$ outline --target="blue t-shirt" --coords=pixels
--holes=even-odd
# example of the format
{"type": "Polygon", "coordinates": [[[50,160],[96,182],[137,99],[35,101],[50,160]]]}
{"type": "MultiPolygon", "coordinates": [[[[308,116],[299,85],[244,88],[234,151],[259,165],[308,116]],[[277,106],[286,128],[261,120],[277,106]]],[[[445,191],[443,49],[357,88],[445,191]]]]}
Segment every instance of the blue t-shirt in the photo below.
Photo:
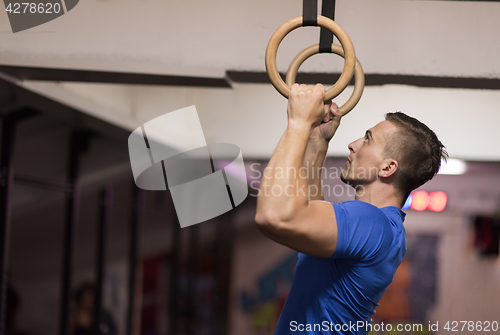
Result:
{"type": "Polygon", "coordinates": [[[367,334],[370,329],[367,325],[372,321],[371,317],[375,312],[375,308],[388,286],[393,280],[394,275],[404,256],[406,249],[406,235],[403,224],[405,213],[393,206],[378,208],[366,202],[355,200],[333,205],[335,212],[338,230],[338,237],[334,255],[330,258],[321,258],[299,253],[293,284],[276,327],[274,335],[293,334],[351,334],[362,335],[367,334]]]}

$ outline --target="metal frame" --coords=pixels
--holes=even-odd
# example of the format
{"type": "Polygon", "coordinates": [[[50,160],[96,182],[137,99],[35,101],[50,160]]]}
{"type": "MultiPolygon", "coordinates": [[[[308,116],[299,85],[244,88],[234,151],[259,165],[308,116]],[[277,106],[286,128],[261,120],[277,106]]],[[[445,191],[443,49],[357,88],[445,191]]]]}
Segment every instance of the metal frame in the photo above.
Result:
{"type": "Polygon", "coordinates": [[[133,201],[130,225],[129,246],[129,257],[128,296],[127,325],[126,334],[131,335],[133,334],[134,321],[135,299],[136,275],[138,260],[139,232],[139,228],[140,220],[144,206],[145,198],[145,192],[141,189],[137,188],[134,182],[133,186],[133,201]]]}
{"type": "MultiPolygon", "coordinates": [[[[10,224],[10,196],[13,183],[17,182],[36,187],[65,193],[65,223],[64,232],[59,324],[59,335],[65,335],[69,334],[69,319],[71,296],[72,265],[75,234],[75,229],[78,222],[79,207],[81,190],[78,178],[80,163],[80,156],[87,150],[88,142],[96,132],[102,137],[116,141],[125,142],[129,134],[128,131],[107,123],[101,120],[22,87],[17,78],[5,74],[4,68],[0,65],[0,101],[2,105],[0,109],[0,146],[0,286],[0,334],[4,333],[6,289],[7,285],[7,270],[9,254],[10,224]],[[76,130],[72,132],[68,153],[67,181],[61,183],[42,178],[26,176],[13,175],[12,154],[15,137],[14,131],[16,122],[27,116],[36,113],[30,106],[36,106],[36,111],[42,115],[55,118],[74,126],[76,130]],[[79,130],[83,128],[95,131],[79,130]]],[[[136,256],[132,256],[137,254],[137,238],[139,214],[140,208],[136,208],[134,216],[135,223],[131,224],[131,274],[135,272],[137,265],[136,256]]],[[[133,316],[135,276],[131,276],[129,314],[133,316]]],[[[103,249],[97,253],[104,252],[105,236],[101,236],[100,245],[103,249]]],[[[104,265],[97,265],[104,271],[104,265]]],[[[101,272],[97,277],[104,276],[101,272]]],[[[137,191],[142,194],[141,190],[137,191]]]]}
{"type": "Polygon", "coordinates": [[[177,315],[178,307],[177,303],[178,299],[177,279],[180,268],[181,246],[181,230],[179,221],[174,208],[173,208],[172,215],[172,239],[173,243],[172,250],[170,257],[170,271],[169,282],[168,301],[169,301],[167,314],[167,318],[169,321],[169,330],[168,334],[175,335],[178,331],[177,315]]]}
{"type": "Polygon", "coordinates": [[[94,315],[99,332],[101,332],[102,317],[104,312],[103,301],[103,289],[105,270],[105,263],[107,232],[109,226],[112,218],[113,192],[113,186],[107,186],[100,192],[99,201],[100,213],[97,234],[96,270],[95,308],[95,315],[94,315]]]}
{"type": "Polygon", "coordinates": [[[87,151],[90,139],[94,134],[86,130],[74,130],[70,136],[70,144],[68,150],[67,183],[73,186],[70,192],[66,192],[65,205],[65,221],[63,247],[62,278],[60,309],[60,320],[59,335],[69,335],[69,325],[71,296],[72,274],[73,267],[72,265],[73,259],[75,232],[79,219],[81,188],[78,179],[81,155],[87,151]]]}
{"type": "Polygon", "coordinates": [[[36,114],[35,110],[28,108],[23,108],[4,115],[0,116],[0,207],[0,334],[5,334],[6,299],[8,276],[8,271],[10,232],[11,219],[10,200],[14,177],[13,154],[16,125],[20,121],[36,114]]]}

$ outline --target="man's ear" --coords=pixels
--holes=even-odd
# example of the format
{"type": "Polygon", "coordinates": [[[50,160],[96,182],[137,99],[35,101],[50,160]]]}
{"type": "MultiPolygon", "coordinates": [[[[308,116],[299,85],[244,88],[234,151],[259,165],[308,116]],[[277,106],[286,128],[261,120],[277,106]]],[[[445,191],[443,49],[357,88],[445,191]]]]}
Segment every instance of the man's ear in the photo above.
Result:
{"type": "Polygon", "coordinates": [[[397,171],[398,167],[398,163],[396,160],[392,159],[388,159],[383,162],[382,168],[379,171],[379,177],[382,178],[387,178],[393,175],[397,171]]]}

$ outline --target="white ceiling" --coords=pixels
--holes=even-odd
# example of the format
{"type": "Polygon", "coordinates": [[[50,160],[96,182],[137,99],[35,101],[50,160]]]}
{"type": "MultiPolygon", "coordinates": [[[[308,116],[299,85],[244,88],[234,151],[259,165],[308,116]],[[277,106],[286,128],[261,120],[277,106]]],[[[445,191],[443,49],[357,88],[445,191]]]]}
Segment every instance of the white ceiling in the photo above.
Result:
{"type": "MultiPolygon", "coordinates": [[[[268,40],[277,27],[294,16],[301,15],[302,0],[213,1],[117,0],[86,0],[62,17],[30,30],[12,34],[5,11],[0,11],[0,64],[196,76],[223,77],[226,70],[251,71],[264,71],[264,53],[268,40]]],[[[337,0],[336,20],[350,35],[365,73],[500,78],[500,41],[497,34],[500,30],[500,3],[455,1],[354,0],[337,0]]],[[[23,86],[131,131],[153,117],[195,104],[208,142],[227,142],[239,145],[244,157],[269,158],[286,125],[286,101],[269,84],[236,84],[232,89],[61,83],[23,82],[23,86]]],[[[474,160],[500,160],[499,142],[496,134],[500,119],[500,90],[439,89],[392,85],[367,87],[359,105],[345,120],[329,151],[329,155],[346,156],[347,144],[383,118],[385,111],[400,110],[418,118],[435,130],[453,157],[474,160]]],[[[291,59],[302,49],[318,42],[318,28],[301,28],[285,39],[278,55],[279,70],[285,72],[291,59]]],[[[340,72],[342,67],[342,59],[329,55],[319,55],[306,62],[301,70],[319,72],[340,72]]],[[[337,99],[345,102],[347,92],[337,99]]]]}
{"type": "MultiPolygon", "coordinates": [[[[5,11],[0,11],[0,63],[13,64],[174,74],[213,76],[227,70],[264,71],[264,51],[271,35],[284,21],[302,14],[302,0],[247,1],[239,0],[211,1],[193,0],[189,1],[157,0],[86,0],[81,2],[74,9],[56,20],[23,32],[12,34],[5,11]]],[[[500,3],[490,2],[378,0],[337,0],[336,20],[347,32],[353,41],[358,57],[367,73],[379,73],[423,75],[500,77],[500,44],[497,34],[500,29],[500,3]]],[[[285,71],[289,62],[301,49],[318,42],[318,28],[301,28],[286,38],[280,52],[284,54],[280,69],[285,71]]],[[[303,70],[332,71],[330,58],[326,57],[321,61],[315,61],[303,70]]]]}

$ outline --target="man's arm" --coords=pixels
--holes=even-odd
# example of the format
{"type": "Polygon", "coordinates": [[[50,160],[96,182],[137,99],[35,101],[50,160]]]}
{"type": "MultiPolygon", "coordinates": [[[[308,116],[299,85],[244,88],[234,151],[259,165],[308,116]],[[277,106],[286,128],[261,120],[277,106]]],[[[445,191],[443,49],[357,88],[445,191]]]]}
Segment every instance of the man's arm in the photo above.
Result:
{"type": "Polygon", "coordinates": [[[324,200],[323,191],[323,186],[321,177],[322,169],[325,161],[326,155],[328,149],[328,145],[319,143],[310,140],[307,144],[304,156],[303,164],[303,168],[307,170],[306,175],[308,192],[310,201],[315,200],[324,200]]]}
{"type": "MultiPolygon", "coordinates": [[[[325,88],[321,85],[314,86],[292,85],[288,106],[288,125],[274,152],[263,176],[257,201],[257,211],[255,219],[263,234],[279,243],[306,254],[322,257],[331,257],[334,253],[337,237],[337,229],[334,209],[330,203],[322,201],[309,201],[308,196],[307,183],[304,173],[300,173],[305,158],[306,148],[312,130],[319,126],[322,120],[328,117],[329,111],[323,103],[325,88]]],[[[321,160],[321,166],[324,160],[323,154],[316,153],[314,159],[321,160]]],[[[329,121],[330,126],[334,121],[329,121]]]]}
{"type": "Polygon", "coordinates": [[[339,126],[342,115],[337,111],[338,107],[335,103],[330,102],[330,103],[325,104],[325,111],[327,114],[320,125],[314,128],[312,131],[306,147],[304,158],[303,166],[307,171],[307,180],[309,195],[309,200],[324,200],[323,190],[321,176],[329,144],[330,141],[339,126]]]}

